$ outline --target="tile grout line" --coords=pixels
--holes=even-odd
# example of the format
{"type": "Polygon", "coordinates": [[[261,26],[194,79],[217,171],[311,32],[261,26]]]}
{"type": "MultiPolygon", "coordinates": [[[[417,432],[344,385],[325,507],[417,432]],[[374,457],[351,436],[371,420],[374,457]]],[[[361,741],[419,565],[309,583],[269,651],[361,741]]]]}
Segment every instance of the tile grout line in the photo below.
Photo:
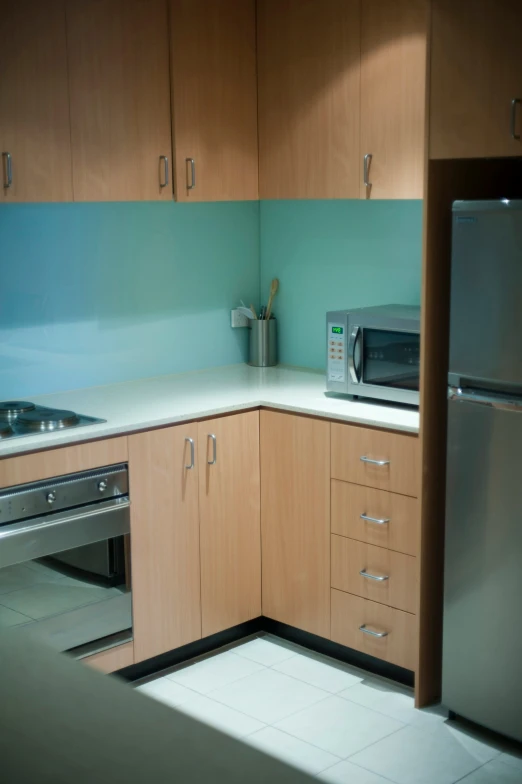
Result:
{"type": "Polygon", "coordinates": [[[461,782],[465,782],[466,778],[467,778],[481,769],[494,760],[490,760],[490,761],[482,764],[467,773],[462,777],[455,780],[452,784],[458,784],[461,782]]]}
{"type": "MultiPolygon", "coordinates": [[[[380,776],[383,780],[392,784],[400,784],[394,780],[380,774],[376,774],[371,770],[353,762],[351,762],[347,759],[341,759],[341,762],[349,762],[349,764],[354,766],[363,771],[368,772],[374,775],[380,776]]],[[[326,768],[318,774],[316,774],[316,778],[320,778],[322,774],[326,772],[340,763],[335,763],[335,764],[326,768]]]]}

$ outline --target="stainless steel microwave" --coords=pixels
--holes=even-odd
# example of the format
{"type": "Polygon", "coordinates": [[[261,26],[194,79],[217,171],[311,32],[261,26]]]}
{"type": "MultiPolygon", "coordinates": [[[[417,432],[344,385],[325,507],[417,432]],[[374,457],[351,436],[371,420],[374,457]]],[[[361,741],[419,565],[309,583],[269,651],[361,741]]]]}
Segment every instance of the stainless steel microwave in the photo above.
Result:
{"type": "Polygon", "coordinates": [[[327,314],[327,392],[375,399],[419,406],[420,356],[420,308],[412,306],[388,305],[347,311],[332,311],[327,314]]]}

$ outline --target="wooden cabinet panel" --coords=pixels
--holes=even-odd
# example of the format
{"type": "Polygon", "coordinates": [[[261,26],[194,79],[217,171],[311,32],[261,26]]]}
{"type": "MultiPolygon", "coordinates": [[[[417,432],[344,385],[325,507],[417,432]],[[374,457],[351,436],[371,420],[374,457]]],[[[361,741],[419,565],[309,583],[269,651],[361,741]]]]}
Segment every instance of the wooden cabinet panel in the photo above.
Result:
{"type": "Polygon", "coordinates": [[[176,197],[178,201],[209,201],[258,199],[258,167],[255,0],[170,0],[172,98],[176,170],[176,197]],[[195,187],[188,187],[192,182],[191,166],[187,159],[194,159],[195,187]]]}
{"type": "Polygon", "coordinates": [[[331,532],[336,534],[410,555],[416,555],[420,520],[419,504],[417,499],[345,482],[331,480],[331,532]],[[382,524],[362,519],[361,514],[379,520],[390,520],[382,524]]]}
{"type": "Polygon", "coordinates": [[[420,471],[419,437],[348,425],[332,424],[332,478],[416,497],[419,491],[420,471]],[[366,460],[384,462],[382,466],[366,460]]]}
{"type": "Polygon", "coordinates": [[[127,436],[118,438],[95,441],[64,447],[57,449],[25,454],[0,460],[0,488],[46,479],[72,473],[111,465],[128,461],[128,455],[127,436]]]}
{"type": "Polygon", "coordinates": [[[263,615],[325,638],[330,636],[330,441],[330,424],[324,421],[275,412],[261,411],[262,569],[263,615]]]}
{"type": "Polygon", "coordinates": [[[416,619],[414,615],[368,600],[332,589],[332,640],[346,646],[413,671],[416,665],[417,649],[416,619]],[[377,637],[367,634],[360,630],[360,626],[366,626],[373,631],[387,634],[383,637],[377,637]]]}
{"type": "Polygon", "coordinates": [[[332,556],[332,587],[350,593],[415,614],[417,601],[416,578],[416,559],[413,557],[343,537],[332,535],[331,540],[332,556]],[[365,571],[375,577],[387,577],[381,581],[361,576],[360,571],[365,571]]]}
{"type": "Polygon", "coordinates": [[[171,157],[171,133],[168,17],[166,0],[67,0],[67,14],[74,199],[78,201],[168,200],[172,198],[172,184],[161,187],[165,174],[161,156],[171,157]]]}
{"type": "Polygon", "coordinates": [[[2,36],[0,51],[0,151],[3,155],[1,200],[5,203],[16,202],[48,202],[72,200],[72,181],[68,86],[65,0],[0,0],[0,13],[2,36]],[[6,153],[11,154],[12,186],[7,188],[7,165],[6,153]]]}
{"type": "MultiPolygon", "coordinates": [[[[522,49],[520,38],[522,23],[522,4],[516,0],[434,0],[432,15],[430,125],[430,158],[467,158],[517,156],[522,155],[522,141],[513,139],[510,124],[512,99],[522,99],[522,49]]],[[[522,137],[522,104],[517,111],[516,133],[522,137]]]]}
{"type": "Polygon", "coordinates": [[[198,466],[188,469],[191,462],[191,452],[188,438],[197,439],[197,426],[190,424],[149,431],[129,437],[129,454],[131,517],[131,554],[135,661],[139,662],[201,638],[200,577],[198,498],[198,466]]]}
{"type": "Polygon", "coordinates": [[[128,642],[83,658],[81,662],[106,674],[111,673],[130,666],[134,663],[134,646],[133,642],[128,642]]]}
{"type": "Polygon", "coordinates": [[[364,187],[364,177],[360,178],[362,198],[403,199],[423,199],[426,126],[426,95],[428,8],[428,0],[362,0],[361,41],[361,159],[359,171],[362,172],[363,156],[368,153],[372,155],[369,171],[370,188],[364,187]]]}
{"type": "Polygon", "coordinates": [[[258,0],[259,171],[261,198],[357,198],[359,194],[360,52],[360,1],[355,0],[258,0]]]}
{"type": "Polygon", "coordinates": [[[255,411],[198,423],[200,524],[201,542],[201,573],[202,629],[205,637],[261,615],[260,481],[259,458],[259,411],[255,411]]]}

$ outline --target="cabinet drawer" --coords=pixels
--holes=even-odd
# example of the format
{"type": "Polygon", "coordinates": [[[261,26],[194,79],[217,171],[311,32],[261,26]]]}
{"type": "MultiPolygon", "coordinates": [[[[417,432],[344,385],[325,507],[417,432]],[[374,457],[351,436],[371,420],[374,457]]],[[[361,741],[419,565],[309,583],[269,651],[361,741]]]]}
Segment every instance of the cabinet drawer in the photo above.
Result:
{"type": "Polygon", "coordinates": [[[331,535],[331,587],[350,593],[411,613],[416,613],[416,559],[413,557],[343,537],[331,535]],[[364,570],[369,576],[365,577],[361,574],[364,570]]]}
{"type": "Polygon", "coordinates": [[[413,671],[416,666],[416,618],[411,614],[346,593],[332,589],[331,598],[331,639],[335,642],[413,671]],[[362,631],[360,627],[365,627],[367,631],[386,635],[381,637],[371,635],[362,631]]]}
{"type": "Polygon", "coordinates": [[[331,481],[331,533],[343,536],[410,555],[417,555],[418,517],[418,501],[414,498],[336,480],[331,481]],[[375,522],[362,518],[373,518],[375,522]]]}
{"type": "Polygon", "coordinates": [[[418,496],[420,472],[420,454],[418,437],[340,424],[331,424],[331,456],[332,478],[415,497],[418,496]]]}

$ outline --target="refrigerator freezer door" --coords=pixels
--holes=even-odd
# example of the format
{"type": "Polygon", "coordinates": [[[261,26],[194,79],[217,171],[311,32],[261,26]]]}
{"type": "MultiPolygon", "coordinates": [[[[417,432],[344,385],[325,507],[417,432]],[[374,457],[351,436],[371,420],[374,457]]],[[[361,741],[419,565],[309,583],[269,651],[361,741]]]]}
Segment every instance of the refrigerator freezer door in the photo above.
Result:
{"type": "Polygon", "coordinates": [[[494,404],[451,399],[448,406],[448,442],[443,661],[443,703],[458,714],[501,733],[522,741],[522,408],[509,404],[505,409],[497,398],[494,404]]]}
{"type": "Polygon", "coordinates": [[[484,382],[484,386],[522,387],[522,201],[499,202],[456,202],[453,208],[453,220],[451,305],[450,378],[455,379],[455,375],[484,382]]]}

